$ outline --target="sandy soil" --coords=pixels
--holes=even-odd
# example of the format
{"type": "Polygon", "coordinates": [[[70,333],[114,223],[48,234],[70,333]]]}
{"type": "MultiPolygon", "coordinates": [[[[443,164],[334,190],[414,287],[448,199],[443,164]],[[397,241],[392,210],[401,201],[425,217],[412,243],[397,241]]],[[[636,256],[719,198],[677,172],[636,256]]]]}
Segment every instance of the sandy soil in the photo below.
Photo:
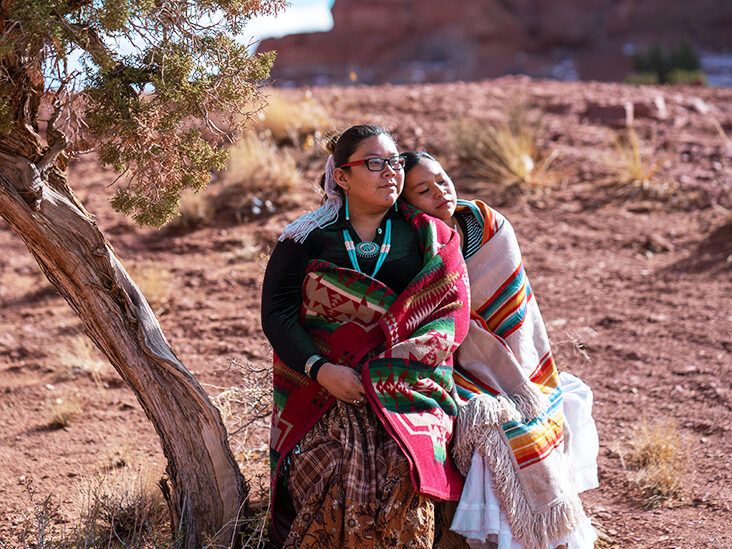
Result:
{"type": "MultiPolygon", "coordinates": [[[[595,391],[595,416],[601,436],[600,488],[582,496],[606,547],[732,547],[732,471],[730,467],[732,411],[732,252],[732,148],[719,131],[732,135],[732,90],[638,88],[603,84],[564,84],[509,78],[481,83],[402,87],[315,89],[313,94],[341,124],[370,120],[393,128],[402,148],[427,147],[444,159],[464,198],[478,196],[499,208],[513,223],[522,246],[527,268],[553,342],[559,368],[580,375],[595,391]],[[550,192],[515,193],[480,184],[450,153],[449,132],[453,120],[462,115],[493,116],[517,98],[540,105],[546,113],[548,144],[560,154],[554,166],[562,181],[550,192]],[[690,446],[685,496],[649,510],[628,478],[619,455],[641,420],[675,423],[690,446]],[[659,168],[652,191],[634,194],[605,184],[612,178],[607,158],[614,125],[623,122],[622,104],[633,101],[638,134],[655,146],[659,168]]],[[[0,546],[13,546],[21,515],[32,506],[21,479],[32,479],[39,499],[50,493],[66,515],[76,512],[78,488],[83,479],[118,467],[142,466],[161,472],[165,464],[154,432],[133,395],[107,363],[95,378],[66,364],[81,331],[80,322],[42,275],[21,240],[0,220],[0,540],[0,546]],[[51,407],[57,399],[76,403],[82,412],[64,429],[51,426],[51,407]]],[[[231,356],[265,369],[270,352],[259,326],[260,285],[266,257],[282,225],[317,202],[309,182],[291,198],[303,205],[237,225],[205,227],[187,234],[171,235],[138,228],[110,209],[108,184],[114,178],[89,156],[72,164],[69,180],[126,265],[158,273],[158,285],[169,296],[156,305],[163,328],[177,353],[213,396],[225,388],[249,383],[229,367],[231,356]]],[[[238,456],[248,463],[247,471],[262,470],[266,431],[255,426],[238,456]]],[[[315,182],[323,160],[301,153],[300,159],[305,181],[315,182]]],[[[302,89],[287,92],[300,98],[302,89]]]]}

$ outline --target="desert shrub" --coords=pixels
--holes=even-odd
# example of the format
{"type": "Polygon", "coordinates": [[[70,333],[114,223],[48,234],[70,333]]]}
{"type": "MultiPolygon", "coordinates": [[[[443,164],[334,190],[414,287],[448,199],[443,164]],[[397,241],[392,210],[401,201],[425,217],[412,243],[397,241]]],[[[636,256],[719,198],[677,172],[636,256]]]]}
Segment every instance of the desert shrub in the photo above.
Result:
{"type": "Polygon", "coordinates": [[[208,385],[207,390],[216,392],[212,401],[219,409],[229,437],[229,442],[234,455],[242,470],[246,471],[250,487],[250,514],[241,518],[241,547],[261,549],[269,546],[269,492],[268,447],[266,443],[269,426],[272,407],[272,395],[271,370],[269,366],[259,367],[250,362],[231,359],[229,369],[237,374],[237,378],[243,380],[241,385],[226,387],[208,385]],[[260,446],[255,445],[255,441],[260,441],[260,446]]]}
{"type": "Polygon", "coordinates": [[[633,127],[616,133],[612,145],[612,152],[607,157],[608,170],[613,174],[614,181],[621,186],[632,185],[647,190],[652,184],[653,178],[658,169],[658,165],[654,158],[653,150],[644,145],[633,127]]]}
{"type": "Polygon", "coordinates": [[[107,362],[101,355],[89,338],[85,334],[81,333],[69,339],[57,352],[57,359],[65,377],[73,379],[80,375],[88,375],[99,388],[102,384],[102,374],[106,368],[107,362]]]}
{"type": "Polygon", "coordinates": [[[216,183],[204,192],[183,194],[180,215],[167,225],[166,229],[176,231],[185,231],[221,223],[239,223],[245,220],[273,214],[283,205],[289,205],[289,193],[299,182],[301,177],[292,150],[280,149],[268,135],[248,134],[230,150],[228,169],[218,174],[216,183]]]}
{"type": "Polygon", "coordinates": [[[642,85],[656,85],[660,84],[660,82],[658,74],[654,72],[633,72],[625,77],[625,82],[629,84],[642,85]]]}
{"type": "Polygon", "coordinates": [[[705,73],[703,71],[697,70],[674,69],[668,73],[667,80],[669,84],[682,85],[693,85],[704,86],[707,82],[705,73]]]}
{"type": "Polygon", "coordinates": [[[293,154],[289,151],[278,148],[272,141],[264,137],[248,134],[231,152],[228,169],[223,173],[216,194],[211,197],[212,214],[218,219],[238,222],[245,219],[276,211],[278,205],[287,203],[288,195],[301,179],[293,154]]]}
{"type": "Polygon", "coordinates": [[[79,495],[81,511],[78,523],[73,530],[71,538],[80,546],[117,545],[128,547],[167,546],[170,542],[169,518],[167,506],[151,474],[140,469],[125,468],[119,471],[90,478],[83,483],[79,491],[79,495]]]}
{"type": "Polygon", "coordinates": [[[81,402],[77,396],[71,393],[62,395],[58,395],[49,402],[48,406],[50,417],[48,428],[64,429],[68,428],[83,412],[83,408],[81,402]]]}
{"type": "Polygon", "coordinates": [[[657,44],[652,45],[643,51],[636,54],[633,58],[634,72],[626,80],[632,83],[641,84],[695,84],[704,85],[707,81],[701,69],[701,65],[699,57],[693,49],[686,43],[682,43],[669,50],[665,50],[657,44]]]}
{"type": "Polygon", "coordinates": [[[168,269],[160,265],[152,265],[134,264],[128,268],[130,275],[142,292],[152,308],[157,314],[161,314],[161,308],[168,304],[170,300],[175,286],[173,273],[168,269]]]}
{"type": "Polygon", "coordinates": [[[306,92],[296,100],[278,91],[273,91],[267,96],[265,106],[258,112],[258,119],[255,126],[258,132],[269,134],[277,145],[301,145],[325,132],[329,131],[334,127],[334,123],[330,116],[321,104],[316,101],[311,92],[306,92]]]}
{"type": "Polygon", "coordinates": [[[508,186],[514,185],[539,187],[551,185],[556,180],[548,170],[557,153],[544,151],[540,145],[540,138],[544,128],[542,116],[523,107],[509,108],[504,119],[497,121],[486,121],[474,119],[462,119],[452,126],[451,131],[453,145],[460,159],[465,162],[475,175],[486,179],[489,183],[508,186]]]}
{"type": "Polygon", "coordinates": [[[39,549],[116,548],[172,547],[176,546],[170,532],[168,507],[150,472],[138,469],[125,469],[85,479],[81,482],[77,496],[78,515],[71,517],[65,516],[52,493],[41,499],[33,485],[33,480],[22,476],[21,480],[31,505],[29,509],[23,511],[16,532],[18,546],[39,549]]]}
{"type": "Polygon", "coordinates": [[[658,420],[652,423],[642,420],[633,430],[628,445],[620,451],[629,479],[640,491],[646,506],[655,507],[668,500],[682,497],[689,482],[689,445],[687,439],[682,435],[674,422],[667,420],[658,420]]]}

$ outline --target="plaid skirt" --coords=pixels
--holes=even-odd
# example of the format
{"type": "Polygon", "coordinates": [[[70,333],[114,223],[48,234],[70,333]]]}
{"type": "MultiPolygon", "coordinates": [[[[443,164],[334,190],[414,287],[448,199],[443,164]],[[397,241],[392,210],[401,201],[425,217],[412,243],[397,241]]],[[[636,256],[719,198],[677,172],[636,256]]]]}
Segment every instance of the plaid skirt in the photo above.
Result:
{"type": "Polygon", "coordinates": [[[391,547],[432,548],[435,525],[434,503],[430,497],[417,494],[411,483],[408,463],[397,444],[385,430],[368,404],[352,405],[338,401],[306,435],[291,455],[288,485],[296,513],[284,548],[316,548],[331,549],[337,547],[365,549],[391,547]]]}

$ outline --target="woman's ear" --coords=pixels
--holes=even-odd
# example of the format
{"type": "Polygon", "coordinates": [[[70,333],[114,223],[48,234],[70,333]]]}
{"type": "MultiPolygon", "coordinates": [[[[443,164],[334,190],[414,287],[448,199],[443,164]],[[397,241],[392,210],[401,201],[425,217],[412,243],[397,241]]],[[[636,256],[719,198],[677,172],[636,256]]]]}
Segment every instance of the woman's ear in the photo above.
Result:
{"type": "Polygon", "coordinates": [[[340,168],[336,168],[333,173],[333,177],[336,183],[343,189],[347,191],[349,188],[349,186],[347,174],[344,170],[340,168]]]}

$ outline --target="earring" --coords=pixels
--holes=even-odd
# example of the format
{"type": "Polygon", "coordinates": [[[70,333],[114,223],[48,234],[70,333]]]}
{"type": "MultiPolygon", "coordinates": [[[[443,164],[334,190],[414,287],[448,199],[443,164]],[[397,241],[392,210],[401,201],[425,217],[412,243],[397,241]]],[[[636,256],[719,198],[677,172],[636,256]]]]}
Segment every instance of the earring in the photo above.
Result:
{"type": "Polygon", "coordinates": [[[395,201],[394,206],[394,211],[397,212],[398,212],[398,201],[399,200],[395,201]]]}
{"type": "Polygon", "coordinates": [[[345,219],[350,221],[349,204],[348,196],[348,192],[346,189],[345,196],[345,219]]]}

